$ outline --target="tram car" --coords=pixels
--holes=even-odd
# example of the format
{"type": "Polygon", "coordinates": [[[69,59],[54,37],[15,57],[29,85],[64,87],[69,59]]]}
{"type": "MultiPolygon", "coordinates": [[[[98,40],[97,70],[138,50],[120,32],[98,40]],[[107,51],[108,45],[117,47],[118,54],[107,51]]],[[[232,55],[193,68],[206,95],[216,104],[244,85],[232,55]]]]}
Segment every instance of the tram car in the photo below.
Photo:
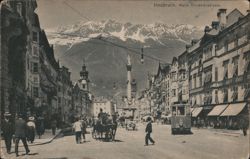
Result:
{"type": "Polygon", "coordinates": [[[190,134],[191,132],[191,116],[190,109],[189,105],[185,104],[176,104],[171,106],[171,132],[173,135],[178,134],[190,134]]]}

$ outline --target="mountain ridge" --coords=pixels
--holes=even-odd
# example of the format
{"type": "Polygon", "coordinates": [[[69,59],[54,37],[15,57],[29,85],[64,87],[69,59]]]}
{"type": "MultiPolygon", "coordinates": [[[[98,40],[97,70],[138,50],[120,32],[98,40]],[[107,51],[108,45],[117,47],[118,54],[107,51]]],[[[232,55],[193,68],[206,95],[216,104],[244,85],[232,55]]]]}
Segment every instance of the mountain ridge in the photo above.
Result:
{"type": "Polygon", "coordinates": [[[91,82],[92,90],[97,96],[114,95],[119,90],[119,95],[126,95],[126,62],[127,54],[130,53],[132,57],[132,75],[138,82],[138,90],[144,89],[146,85],[146,80],[148,72],[151,74],[155,74],[159,61],[150,59],[146,57],[144,64],[140,64],[140,54],[134,54],[133,51],[139,52],[143,46],[145,55],[151,56],[166,62],[167,63],[171,63],[173,57],[182,53],[185,49],[185,45],[193,39],[200,38],[204,32],[201,28],[186,24],[172,25],[162,23],[146,24],[121,23],[111,20],[107,20],[100,22],[79,22],[75,24],[54,29],[47,32],[49,42],[54,45],[56,59],[60,59],[60,63],[71,69],[73,82],[79,79],[79,71],[80,71],[83,59],[85,59],[91,82]],[[111,42],[131,49],[130,51],[107,43],[99,39],[100,35],[104,39],[111,42]],[[117,90],[113,90],[113,85],[115,82],[117,86],[117,90]]]}

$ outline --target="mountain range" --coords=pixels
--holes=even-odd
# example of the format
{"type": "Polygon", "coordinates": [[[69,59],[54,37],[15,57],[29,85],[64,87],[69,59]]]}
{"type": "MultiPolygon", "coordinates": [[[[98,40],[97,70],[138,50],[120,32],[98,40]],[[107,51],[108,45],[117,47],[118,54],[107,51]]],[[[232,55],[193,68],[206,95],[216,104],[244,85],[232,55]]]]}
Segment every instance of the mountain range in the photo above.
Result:
{"type": "Polygon", "coordinates": [[[126,60],[128,52],[131,56],[132,62],[132,77],[136,79],[138,87],[138,90],[144,89],[146,85],[147,74],[155,74],[159,65],[159,61],[162,63],[171,63],[173,57],[181,54],[185,49],[185,45],[190,43],[190,40],[200,38],[203,34],[203,27],[198,27],[186,24],[171,25],[158,22],[153,24],[142,24],[122,23],[112,20],[107,20],[98,22],[93,21],[83,22],[78,22],[74,24],[66,26],[62,26],[57,28],[46,30],[47,35],[50,43],[54,45],[55,55],[62,65],[64,65],[69,68],[72,73],[72,80],[75,81],[79,78],[79,72],[84,61],[86,63],[90,78],[91,84],[91,89],[96,96],[120,96],[125,95],[127,77],[126,66],[126,60]],[[140,63],[140,51],[143,46],[145,63],[140,63]],[[147,56],[154,57],[152,58],[147,58],[147,56]]]}

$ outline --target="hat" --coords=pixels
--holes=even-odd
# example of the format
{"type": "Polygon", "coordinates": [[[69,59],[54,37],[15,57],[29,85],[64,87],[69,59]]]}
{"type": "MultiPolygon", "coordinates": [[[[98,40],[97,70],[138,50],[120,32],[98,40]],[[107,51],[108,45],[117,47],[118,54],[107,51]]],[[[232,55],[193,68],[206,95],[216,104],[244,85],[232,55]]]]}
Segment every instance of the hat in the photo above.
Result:
{"type": "Polygon", "coordinates": [[[151,121],[151,117],[147,117],[147,120],[145,121],[151,121]]]}
{"type": "Polygon", "coordinates": [[[29,120],[33,121],[35,118],[32,116],[28,118],[29,120]]]}
{"type": "Polygon", "coordinates": [[[8,112],[5,112],[4,115],[5,117],[10,116],[12,115],[8,112]]]}

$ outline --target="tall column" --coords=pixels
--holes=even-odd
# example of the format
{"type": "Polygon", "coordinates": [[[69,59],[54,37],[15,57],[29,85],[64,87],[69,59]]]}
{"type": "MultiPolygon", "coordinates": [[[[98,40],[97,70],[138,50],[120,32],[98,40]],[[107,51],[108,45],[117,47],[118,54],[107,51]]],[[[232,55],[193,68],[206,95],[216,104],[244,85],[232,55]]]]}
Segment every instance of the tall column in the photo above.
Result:
{"type": "Polygon", "coordinates": [[[132,104],[131,93],[131,72],[132,68],[130,56],[128,53],[127,62],[128,62],[127,65],[127,100],[128,106],[132,104]]]}

